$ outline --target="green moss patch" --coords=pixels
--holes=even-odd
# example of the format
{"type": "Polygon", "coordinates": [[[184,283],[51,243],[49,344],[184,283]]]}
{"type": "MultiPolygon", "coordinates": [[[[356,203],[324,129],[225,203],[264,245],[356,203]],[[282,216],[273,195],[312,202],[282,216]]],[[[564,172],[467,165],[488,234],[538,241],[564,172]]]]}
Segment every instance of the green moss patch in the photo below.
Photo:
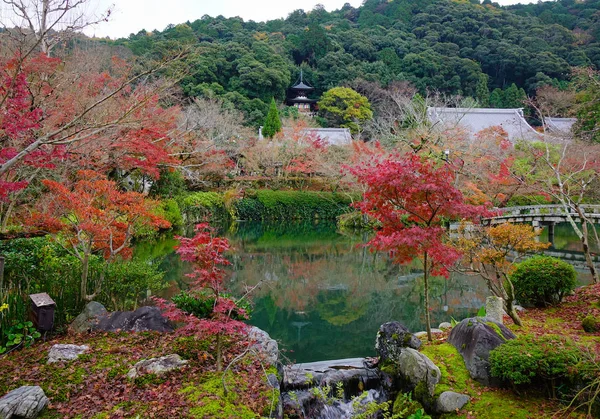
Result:
{"type": "MultiPolygon", "coordinates": [[[[445,391],[452,391],[469,395],[472,399],[460,412],[442,415],[443,418],[469,418],[488,419],[511,418],[517,419],[546,418],[550,419],[561,407],[558,403],[537,397],[525,396],[519,396],[507,389],[497,389],[485,387],[471,379],[462,357],[454,347],[447,343],[440,344],[429,344],[423,346],[421,352],[428,356],[439,368],[441,373],[441,382],[436,386],[435,397],[445,391]]],[[[583,417],[583,415],[576,414],[571,417],[583,417]]]]}

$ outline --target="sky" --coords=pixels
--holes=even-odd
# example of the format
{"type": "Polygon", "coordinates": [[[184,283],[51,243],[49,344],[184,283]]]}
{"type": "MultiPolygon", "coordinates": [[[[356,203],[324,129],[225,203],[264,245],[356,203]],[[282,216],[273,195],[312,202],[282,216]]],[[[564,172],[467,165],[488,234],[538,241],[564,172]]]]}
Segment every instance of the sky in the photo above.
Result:
{"type": "MultiPolygon", "coordinates": [[[[362,4],[363,0],[88,0],[87,7],[87,14],[102,15],[107,9],[111,9],[110,21],[85,29],[85,33],[90,36],[117,38],[126,37],[143,29],[148,31],[159,30],[164,30],[167,25],[194,21],[204,15],[232,17],[238,16],[246,20],[263,21],[286,17],[292,11],[300,8],[309,11],[317,4],[321,4],[329,11],[341,8],[346,2],[357,8],[362,4]]],[[[527,3],[538,0],[495,0],[502,5],[521,3],[527,3]]]]}

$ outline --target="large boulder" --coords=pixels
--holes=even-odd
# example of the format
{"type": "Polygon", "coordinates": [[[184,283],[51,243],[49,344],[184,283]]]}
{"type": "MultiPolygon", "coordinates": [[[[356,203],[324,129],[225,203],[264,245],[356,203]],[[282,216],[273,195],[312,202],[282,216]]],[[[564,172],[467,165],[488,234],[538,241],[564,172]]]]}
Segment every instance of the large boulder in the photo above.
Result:
{"type": "Polygon", "coordinates": [[[39,414],[47,405],[49,401],[41,387],[37,386],[22,386],[10,392],[0,399],[0,419],[12,419],[10,418],[31,419],[36,418],[39,414]]]}
{"type": "Polygon", "coordinates": [[[422,343],[421,340],[414,336],[405,326],[398,322],[394,321],[381,325],[376,338],[375,348],[380,358],[380,362],[384,363],[388,361],[395,362],[402,351],[405,348],[419,349],[422,343]]]}
{"type": "Polygon", "coordinates": [[[441,393],[435,403],[435,411],[438,413],[452,413],[463,408],[470,400],[470,397],[467,395],[454,392],[450,391],[446,391],[441,393]]]}
{"type": "Polygon", "coordinates": [[[172,354],[166,356],[139,361],[128,372],[127,377],[133,379],[146,374],[153,374],[160,375],[180,368],[186,365],[189,361],[183,360],[178,354],[172,354]]]}
{"type": "Polygon", "coordinates": [[[79,333],[84,333],[89,331],[93,329],[98,322],[99,318],[104,316],[108,313],[105,307],[101,304],[97,302],[93,301],[86,305],[82,313],[77,316],[71,324],[71,328],[74,332],[79,333]]]}
{"type": "Polygon", "coordinates": [[[253,326],[249,328],[248,335],[249,340],[253,343],[253,348],[257,350],[267,364],[275,366],[279,358],[279,354],[278,345],[276,341],[270,337],[268,333],[257,327],[253,326]]]}
{"type": "Polygon", "coordinates": [[[468,318],[463,320],[453,328],[447,341],[454,346],[462,356],[466,366],[472,378],[485,385],[494,385],[499,384],[492,380],[490,374],[489,352],[495,348],[508,340],[516,337],[512,332],[503,325],[488,318],[468,318]]]}
{"type": "Polygon", "coordinates": [[[415,395],[419,401],[423,402],[434,395],[435,389],[441,378],[441,373],[439,369],[427,356],[412,348],[404,348],[400,354],[396,363],[396,372],[400,377],[407,391],[415,390],[415,395]]]}
{"type": "Polygon", "coordinates": [[[80,346],[71,344],[56,344],[52,346],[49,352],[48,359],[47,363],[53,363],[61,361],[70,361],[76,359],[80,355],[86,352],[90,348],[84,344],[80,346]]]}
{"type": "Polygon", "coordinates": [[[173,328],[169,321],[163,317],[160,311],[157,307],[145,306],[133,311],[127,311],[123,312],[119,311],[113,312],[100,317],[98,322],[91,329],[96,330],[112,332],[121,331],[131,331],[136,332],[147,331],[172,332],[173,328]]]}

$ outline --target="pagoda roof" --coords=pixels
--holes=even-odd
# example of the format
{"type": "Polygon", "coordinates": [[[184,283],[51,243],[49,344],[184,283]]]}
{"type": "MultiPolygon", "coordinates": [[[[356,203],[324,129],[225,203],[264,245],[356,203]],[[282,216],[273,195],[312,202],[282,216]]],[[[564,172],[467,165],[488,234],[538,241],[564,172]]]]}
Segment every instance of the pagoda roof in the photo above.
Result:
{"type": "Polygon", "coordinates": [[[297,98],[292,98],[288,99],[288,102],[291,103],[315,103],[319,100],[314,99],[310,99],[305,97],[295,97],[297,98]]]}
{"type": "Polygon", "coordinates": [[[314,88],[306,84],[302,81],[299,82],[299,83],[291,87],[291,89],[302,90],[313,90],[314,88]]]}
{"type": "Polygon", "coordinates": [[[298,90],[312,90],[315,89],[311,86],[303,82],[303,71],[301,68],[299,79],[296,85],[292,86],[291,89],[298,90]]]}

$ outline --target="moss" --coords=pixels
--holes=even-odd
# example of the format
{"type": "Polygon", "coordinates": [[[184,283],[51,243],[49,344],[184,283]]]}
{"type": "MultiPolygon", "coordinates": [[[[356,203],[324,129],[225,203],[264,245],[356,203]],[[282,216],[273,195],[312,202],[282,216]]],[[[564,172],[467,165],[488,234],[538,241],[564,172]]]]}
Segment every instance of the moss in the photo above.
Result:
{"type": "Polygon", "coordinates": [[[489,321],[490,322],[486,322],[486,325],[490,327],[502,340],[506,342],[507,340],[504,336],[503,332],[502,331],[498,325],[496,323],[489,321]]]}
{"type": "Polygon", "coordinates": [[[134,382],[136,386],[141,387],[148,385],[158,385],[164,383],[168,374],[159,375],[152,373],[149,374],[145,374],[134,378],[134,382]]]}
{"type": "Polygon", "coordinates": [[[241,418],[257,418],[256,414],[246,406],[240,404],[234,385],[236,384],[230,375],[227,380],[230,391],[225,395],[221,375],[211,374],[205,381],[198,385],[189,385],[180,390],[180,394],[186,395],[186,399],[195,406],[189,409],[190,418],[230,417],[241,418]]]}
{"type": "Polygon", "coordinates": [[[471,379],[469,373],[459,352],[451,345],[447,343],[423,345],[422,352],[426,355],[439,367],[441,374],[441,379],[436,387],[434,399],[438,397],[443,391],[452,391],[469,395],[472,399],[459,414],[453,413],[440,416],[445,419],[470,417],[480,419],[492,419],[505,418],[524,419],[532,417],[532,412],[544,412],[549,411],[547,415],[536,416],[536,418],[551,418],[554,412],[548,410],[546,399],[531,397],[519,397],[509,390],[487,388],[471,379]]]}

